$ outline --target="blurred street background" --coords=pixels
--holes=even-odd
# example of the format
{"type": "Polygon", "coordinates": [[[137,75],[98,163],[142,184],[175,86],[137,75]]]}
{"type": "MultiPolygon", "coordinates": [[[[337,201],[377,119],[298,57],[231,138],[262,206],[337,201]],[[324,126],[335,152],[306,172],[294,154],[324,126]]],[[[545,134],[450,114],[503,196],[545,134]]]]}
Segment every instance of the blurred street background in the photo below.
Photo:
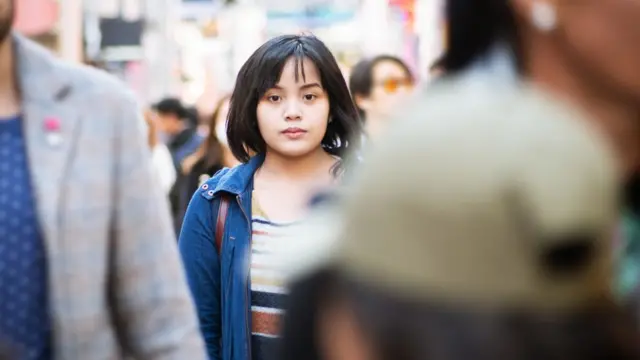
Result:
{"type": "Polygon", "coordinates": [[[268,38],[285,33],[311,32],[327,43],[347,74],[351,66],[361,58],[381,53],[397,55],[405,61],[423,81],[428,75],[429,66],[441,52],[445,34],[442,18],[442,0],[17,0],[17,15],[15,29],[51,49],[65,59],[93,64],[121,77],[139,96],[141,103],[151,103],[167,95],[179,95],[186,104],[195,105],[201,114],[211,114],[217,98],[231,89],[238,69],[250,54],[268,38]]]}

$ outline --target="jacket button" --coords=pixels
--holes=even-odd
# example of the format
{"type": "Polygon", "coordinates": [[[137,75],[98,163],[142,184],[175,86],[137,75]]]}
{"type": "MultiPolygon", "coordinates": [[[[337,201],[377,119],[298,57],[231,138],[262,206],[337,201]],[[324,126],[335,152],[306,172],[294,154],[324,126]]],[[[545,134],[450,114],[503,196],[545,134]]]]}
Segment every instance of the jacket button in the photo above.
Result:
{"type": "Polygon", "coordinates": [[[213,196],[214,192],[213,190],[209,190],[207,193],[208,195],[213,196]]]}
{"type": "Polygon", "coordinates": [[[209,189],[207,188],[209,187],[208,184],[203,184],[202,187],[203,190],[209,189]]]}

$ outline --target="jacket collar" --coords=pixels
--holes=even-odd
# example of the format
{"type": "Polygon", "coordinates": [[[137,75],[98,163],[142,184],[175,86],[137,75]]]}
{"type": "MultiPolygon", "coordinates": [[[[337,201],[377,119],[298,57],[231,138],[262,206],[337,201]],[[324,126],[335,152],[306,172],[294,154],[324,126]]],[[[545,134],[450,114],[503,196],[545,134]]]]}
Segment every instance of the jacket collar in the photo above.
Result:
{"type": "Polygon", "coordinates": [[[242,164],[230,169],[222,175],[215,188],[213,189],[215,195],[219,192],[227,192],[235,195],[239,195],[244,192],[253,190],[253,176],[257,170],[262,164],[265,158],[264,154],[259,154],[254,156],[246,163],[242,164]]]}
{"type": "Polygon", "coordinates": [[[58,70],[59,62],[46,50],[19,34],[14,32],[12,38],[14,49],[19,88],[23,102],[45,102],[54,103],[66,97],[71,92],[71,85],[69,80],[64,78],[63,73],[58,70]]]}
{"type": "Polygon", "coordinates": [[[74,94],[73,78],[83,72],[77,67],[71,66],[57,59],[45,49],[18,34],[12,34],[14,60],[16,65],[16,74],[22,102],[21,107],[26,149],[28,154],[30,169],[38,175],[31,177],[37,200],[38,217],[50,255],[55,256],[60,245],[60,214],[64,209],[63,188],[68,179],[68,163],[74,158],[77,142],[80,137],[78,129],[84,109],[78,109],[78,101],[71,100],[74,94]],[[50,136],[55,131],[59,140],[56,144],[52,142],[50,136]],[[47,129],[48,123],[58,128],[52,131],[47,129]]]}

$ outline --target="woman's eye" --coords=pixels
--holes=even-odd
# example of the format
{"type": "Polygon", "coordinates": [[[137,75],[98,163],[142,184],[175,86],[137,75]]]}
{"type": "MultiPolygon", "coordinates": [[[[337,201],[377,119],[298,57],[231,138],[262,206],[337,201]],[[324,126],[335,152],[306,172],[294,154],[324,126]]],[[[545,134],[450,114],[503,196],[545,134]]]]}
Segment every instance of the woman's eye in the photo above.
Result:
{"type": "Polygon", "coordinates": [[[305,96],[304,94],[304,99],[308,101],[312,101],[312,100],[316,99],[316,95],[312,94],[306,94],[305,96]]]}
{"type": "Polygon", "coordinates": [[[278,95],[271,95],[266,98],[271,102],[279,102],[281,99],[282,98],[278,95]]]}

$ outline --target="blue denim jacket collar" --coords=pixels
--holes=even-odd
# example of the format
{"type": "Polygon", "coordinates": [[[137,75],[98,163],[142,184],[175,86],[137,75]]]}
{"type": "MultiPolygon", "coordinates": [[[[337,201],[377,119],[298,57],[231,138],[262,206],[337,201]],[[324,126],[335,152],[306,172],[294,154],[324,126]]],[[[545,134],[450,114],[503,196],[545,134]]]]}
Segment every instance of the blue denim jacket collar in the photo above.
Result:
{"type": "Polygon", "coordinates": [[[214,196],[221,192],[226,192],[237,196],[248,191],[251,191],[253,186],[253,176],[257,170],[262,164],[264,162],[265,154],[259,154],[254,156],[246,163],[237,166],[228,170],[226,174],[223,175],[213,190],[214,192],[214,196]]]}

